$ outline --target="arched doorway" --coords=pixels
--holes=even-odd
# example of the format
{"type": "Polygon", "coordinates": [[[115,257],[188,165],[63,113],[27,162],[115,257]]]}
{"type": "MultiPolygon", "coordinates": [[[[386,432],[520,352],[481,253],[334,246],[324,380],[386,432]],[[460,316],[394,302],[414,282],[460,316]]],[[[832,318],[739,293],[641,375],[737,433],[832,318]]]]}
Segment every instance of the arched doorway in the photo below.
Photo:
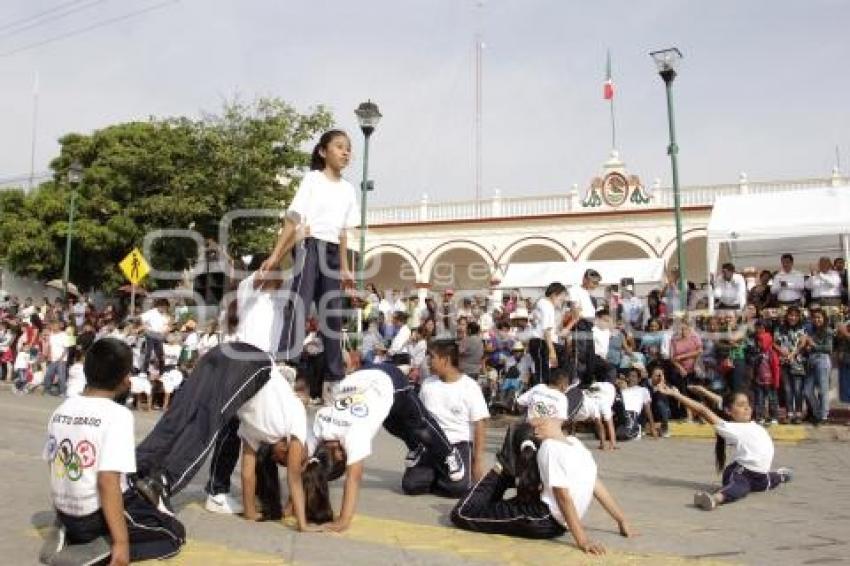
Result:
{"type": "Polygon", "coordinates": [[[647,251],[634,242],[623,240],[615,240],[602,243],[591,250],[587,255],[587,260],[612,260],[635,259],[642,259],[652,257],[647,251]]]}
{"type": "Polygon", "coordinates": [[[443,250],[437,250],[427,261],[423,271],[427,276],[433,290],[441,290],[449,288],[467,291],[481,291],[489,289],[491,279],[493,271],[493,263],[487,252],[475,245],[459,245],[447,244],[443,250]]]}
{"type": "Polygon", "coordinates": [[[385,249],[383,250],[371,251],[366,254],[366,260],[364,268],[364,278],[366,283],[372,283],[381,291],[390,290],[411,292],[415,287],[419,273],[416,265],[408,258],[404,256],[402,252],[385,249]]]}

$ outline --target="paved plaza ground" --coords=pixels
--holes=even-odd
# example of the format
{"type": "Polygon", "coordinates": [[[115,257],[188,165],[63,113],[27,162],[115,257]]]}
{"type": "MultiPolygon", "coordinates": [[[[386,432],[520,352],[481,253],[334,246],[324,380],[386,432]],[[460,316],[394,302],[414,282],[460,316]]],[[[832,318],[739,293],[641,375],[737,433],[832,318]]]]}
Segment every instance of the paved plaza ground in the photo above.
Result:
{"type": "MultiPolygon", "coordinates": [[[[686,562],[756,564],[850,564],[850,454],[847,427],[824,427],[816,431],[808,429],[803,440],[777,442],[775,464],[795,467],[796,481],[767,495],[761,493],[709,514],[691,506],[693,490],[708,488],[719,479],[713,472],[713,443],[706,432],[695,427],[675,429],[686,437],[635,441],[610,454],[594,450],[601,475],[641,535],[629,540],[617,536],[616,527],[598,505],[592,506],[585,520],[590,535],[610,549],[605,559],[588,558],[575,549],[569,536],[553,541],[534,541],[463,532],[450,526],[447,517],[453,502],[431,496],[407,497],[399,492],[404,452],[401,442],[381,432],[367,466],[357,517],[347,534],[299,534],[288,523],[248,523],[236,517],[209,514],[202,509],[205,471],[175,501],[180,519],[185,523],[190,541],[181,555],[165,564],[349,564],[353,565],[430,564],[678,564],[686,562]]],[[[0,390],[0,463],[0,498],[4,511],[0,517],[0,564],[34,565],[47,527],[51,521],[46,464],[39,460],[47,418],[59,400],[38,395],[17,398],[5,387],[0,390]]],[[[149,431],[160,413],[136,413],[136,431],[139,439],[149,431]]],[[[488,433],[487,453],[491,462],[504,430],[494,425],[488,433]]],[[[341,485],[339,481],[333,494],[338,507],[341,485]]],[[[795,432],[781,431],[778,436],[800,438],[795,432]]]]}

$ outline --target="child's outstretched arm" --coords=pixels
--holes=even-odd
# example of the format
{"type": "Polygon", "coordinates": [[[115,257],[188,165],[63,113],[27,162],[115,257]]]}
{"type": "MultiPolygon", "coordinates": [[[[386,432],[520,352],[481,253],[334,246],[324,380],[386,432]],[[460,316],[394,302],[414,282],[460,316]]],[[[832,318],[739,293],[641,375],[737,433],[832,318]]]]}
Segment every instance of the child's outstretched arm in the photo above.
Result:
{"type": "Polygon", "coordinates": [[[618,525],[620,534],[626,538],[637,536],[637,532],[631,529],[621,509],[603,483],[597,478],[594,488],[594,497],[615,521],[618,525]]]}
{"type": "Polygon", "coordinates": [[[342,504],[339,517],[333,522],[323,526],[323,530],[338,532],[342,532],[348,529],[355,514],[364,467],[362,460],[347,467],[346,477],[344,487],[342,504]]]}
{"type": "Polygon", "coordinates": [[[718,406],[722,405],[722,397],[701,385],[689,385],[688,389],[698,394],[713,404],[718,406]]]}
{"type": "Polygon", "coordinates": [[[706,420],[709,424],[716,425],[724,421],[719,417],[710,409],[704,405],[683,395],[679,390],[664,383],[657,385],[657,392],[675,398],[678,402],[687,407],[706,420]]]}
{"type": "Polygon", "coordinates": [[[587,554],[597,555],[601,555],[605,554],[605,549],[601,544],[591,541],[586,534],[582,525],[574,504],[567,488],[552,486],[553,493],[567,525],[569,531],[573,536],[577,547],[587,554]]]}

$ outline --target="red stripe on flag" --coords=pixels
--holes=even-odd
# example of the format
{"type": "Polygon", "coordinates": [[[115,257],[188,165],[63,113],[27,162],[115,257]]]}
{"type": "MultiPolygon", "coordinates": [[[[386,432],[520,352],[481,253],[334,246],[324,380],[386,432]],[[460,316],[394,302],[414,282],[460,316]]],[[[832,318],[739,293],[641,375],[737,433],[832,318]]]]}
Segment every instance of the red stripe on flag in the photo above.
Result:
{"type": "Polygon", "coordinates": [[[609,100],[613,99],[614,95],[614,86],[612,81],[609,80],[604,83],[604,87],[603,96],[605,100],[609,100]]]}

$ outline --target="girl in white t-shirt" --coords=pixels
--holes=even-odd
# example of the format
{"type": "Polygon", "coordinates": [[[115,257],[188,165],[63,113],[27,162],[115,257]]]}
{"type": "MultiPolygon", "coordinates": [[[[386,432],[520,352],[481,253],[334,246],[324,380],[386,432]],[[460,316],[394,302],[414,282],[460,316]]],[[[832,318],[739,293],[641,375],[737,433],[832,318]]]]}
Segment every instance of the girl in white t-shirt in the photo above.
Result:
{"type": "Polygon", "coordinates": [[[599,450],[614,450],[618,448],[616,442],[616,433],[613,421],[613,407],[616,397],[616,389],[613,384],[606,382],[596,382],[586,389],[582,390],[583,400],[574,418],[574,422],[584,422],[589,421],[594,423],[596,434],[599,440],[599,450]]]}
{"type": "Polygon", "coordinates": [[[322,135],[312,154],[310,171],[304,176],[287,212],[287,220],[269,259],[261,265],[259,276],[262,280],[266,272],[278,269],[285,255],[292,249],[293,255],[293,275],[290,288],[293,297],[286,311],[279,349],[283,358],[289,361],[297,361],[300,356],[305,332],[306,319],[314,302],[317,306],[329,382],[339,382],[345,375],[339,334],[341,330],[342,290],[353,288],[353,278],[349,270],[348,257],[347,230],[359,225],[359,214],[354,187],[342,177],[342,171],[349,163],[352,145],[347,134],[340,130],[330,130],[322,135]],[[309,226],[309,234],[296,245],[297,232],[309,226]]]}
{"type": "Polygon", "coordinates": [[[722,399],[722,407],[729,420],[724,420],[708,407],[687,397],[674,388],[662,383],[657,386],[657,391],[672,397],[714,426],[717,436],[715,447],[716,471],[722,471],[722,488],[714,493],[700,491],[694,495],[694,505],[705,510],[715,509],[718,505],[732,502],[745,497],[751,492],[767,491],[792,480],[793,472],[790,468],[780,468],[772,473],[771,468],[774,452],[773,440],[763,427],[752,421],[752,404],[748,395],[743,392],[733,392],[722,399]],[[727,443],[734,448],[733,462],[725,467],[727,443]]]}
{"type": "Polygon", "coordinates": [[[655,423],[652,408],[652,401],[649,389],[639,384],[640,376],[637,369],[632,368],[628,370],[625,380],[621,379],[616,382],[619,389],[619,400],[615,410],[618,422],[616,429],[617,440],[624,441],[641,438],[643,430],[641,423],[641,415],[645,420],[645,424],[649,423],[646,430],[650,436],[656,437],[655,423]]]}
{"type": "Polygon", "coordinates": [[[451,521],[460,528],[480,532],[538,539],[555,538],[569,531],[572,535],[578,548],[589,554],[605,554],[604,547],[588,538],[581,521],[594,497],[618,524],[620,534],[627,538],[635,535],[618,505],[597,476],[597,467],[591,454],[578,438],[562,435],[561,428],[564,421],[557,419],[536,419],[532,421],[534,437],[542,440],[539,449],[531,438],[523,440],[519,433],[508,444],[518,444],[514,470],[510,470],[499,463],[457,504],[451,513],[451,521]],[[504,494],[515,482],[518,496],[505,500],[504,494]]]}
{"type": "Polygon", "coordinates": [[[526,419],[530,420],[538,418],[555,418],[563,420],[568,419],[568,401],[565,393],[569,385],[570,379],[569,374],[564,370],[556,369],[551,374],[549,385],[538,384],[518,397],[517,404],[528,408],[526,419]]]}
{"type": "Polygon", "coordinates": [[[560,310],[567,296],[565,285],[558,282],[552,282],[546,289],[543,297],[539,299],[532,314],[532,329],[528,347],[528,351],[534,362],[535,371],[532,386],[539,383],[548,384],[551,368],[558,367],[558,359],[555,344],[557,337],[556,312],[560,310]]]}

